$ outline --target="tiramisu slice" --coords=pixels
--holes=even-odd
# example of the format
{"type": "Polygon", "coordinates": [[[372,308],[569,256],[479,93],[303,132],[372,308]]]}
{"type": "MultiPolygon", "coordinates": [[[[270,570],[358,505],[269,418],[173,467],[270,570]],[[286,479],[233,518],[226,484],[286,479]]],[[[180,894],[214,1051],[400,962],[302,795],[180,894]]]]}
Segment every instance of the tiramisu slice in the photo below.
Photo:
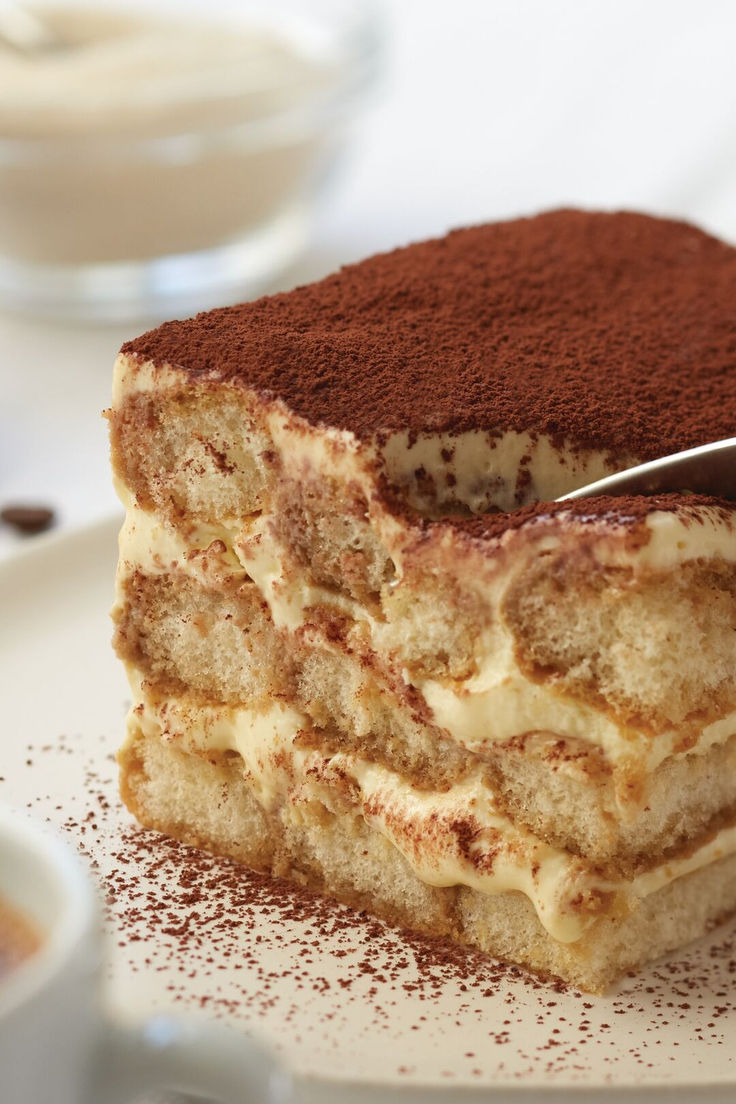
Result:
{"type": "Polygon", "coordinates": [[[549,504],[559,494],[621,467],[734,433],[736,423],[736,251],[687,225],[635,215],[564,212],[471,229],[362,262],[311,287],[161,327],[124,346],[117,363],[111,424],[115,472],[127,515],[120,543],[115,645],[129,672],[134,698],[121,760],[123,798],[142,823],[314,887],[415,929],[439,934],[596,991],[625,971],[702,933],[736,905],[736,510],[726,502],[687,495],[549,504]]]}

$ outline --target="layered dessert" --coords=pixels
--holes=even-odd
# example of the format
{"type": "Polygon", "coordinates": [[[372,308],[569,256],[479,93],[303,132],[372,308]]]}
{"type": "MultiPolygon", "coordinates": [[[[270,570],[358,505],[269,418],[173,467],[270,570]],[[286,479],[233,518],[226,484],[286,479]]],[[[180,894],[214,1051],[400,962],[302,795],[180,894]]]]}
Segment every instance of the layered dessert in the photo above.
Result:
{"type": "Polygon", "coordinates": [[[114,644],[129,673],[133,701],[120,760],[123,799],[142,824],[322,891],[404,926],[442,936],[597,992],[623,972],[695,938],[736,907],[736,506],[690,493],[554,502],[567,491],[637,462],[734,434],[736,417],[736,251],[686,224],[637,215],[559,211],[466,230],[367,260],[307,288],[165,325],[125,345],[117,359],[111,420],[115,480],[127,512],[120,540],[114,644]]]}

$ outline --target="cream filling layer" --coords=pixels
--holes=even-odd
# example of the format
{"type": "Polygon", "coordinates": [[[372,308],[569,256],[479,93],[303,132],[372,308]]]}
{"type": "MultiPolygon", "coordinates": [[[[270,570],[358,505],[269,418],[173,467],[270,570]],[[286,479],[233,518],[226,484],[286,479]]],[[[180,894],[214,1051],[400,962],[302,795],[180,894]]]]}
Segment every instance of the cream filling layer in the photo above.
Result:
{"type": "MultiPolygon", "coordinates": [[[[612,458],[609,454],[576,448],[570,443],[554,444],[548,436],[505,430],[411,435],[405,430],[393,432],[375,441],[359,441],[350,431],[327,427],[316,429],[290,411],[283,402],[257,402],[271,438],[287,467],[307,461],[313,467],[359,480],[371,499],[377,469],[383,469],[390,482],[398,486],[409,505],[423,514],[436,515],[463,507],[476,514],[496,508],[506,510],[538,500],[550,500],[637,462],[635,456],[612,458]]],[[[113,404],[118,407],[129,394],[155,392],[165,401],[167,389],[173,393],[187,381],[186,375],[171,365],[158,365],[121,354],[116,360],[113,383],[113,404]]],[[[234,442],[233,455],[226,458],[237,465],[238,447],[234,442]]],[[[227,480],[226,471],[213,477],[227,480]]]]}
{"type": "MultiPolygon", "coordinates": [[[[326,478],[359,484],[370,504],[377,496],[377,476],[380,471],[405,491],[408,503],[422,513],[436,514],[450,504],[465,506],[471,513],[483,513],[497,507],[505,511],[532,501],[551,501],[583,485],[637,462],[635,455],[611,457],[607,452],[577,449],[570,443],[558,445],[545,435],[504,430],[410,435],[406,430],[388,433],[380,442],[358,440],[350,431],[309,424],[279,400],[268,401],[249,395],[263,432],[267,433],[287,473],[296,478],[304,471],[318,472],[326,478]],[[431,495],[425,487],[428,480],[432,487],[431,495]]],[[[733,528],[714,512],[700,510],[697,524],[673,514],[653,514],[646,520],[650,540],[632,552],[624,542],[600,541],[595,553],[602,563],[626,564],[632,561],[656,569],[702,556],[721,555],[730,560],[735,558],[733,528]]],[[[185,371],[119,353],[113,371],[113,406],[118,409],[133,393],[155,394],[163,401],[193,387],[185,371]]],[[[224,450],[224,464],[205,478],[224,483],[241,465],[249,442],[233,441],[224,450]]],[[[381,528],[392,529],[392,521],[377,511],[374,519],[381,528]]],[[[246,403],[247,390],[229,386],[246,403]]],[[[218,384],[224,395],[229,385],[218,384]]]]}
{"type": "Polygon", "coordinates": [[[704,727],[695,746],[683,748],[681,734],[674,728],[658,732],[654,737],[624,729],[608,716],[579,701],[559,695],[550,687],[528,681],[509,656],[490,656],[478,674],[459,685],[450,686],[437,680],[423,680],[418,686],[438,725],[450,732],[455,740],[469,751],[480,753],[489,745],[534,732],[550,732],[564,738],[584,741],[603,749],[608,762],[621,768],[629,767],[638,773],[652,773],[666,758],[683,754],[704,754],[714,746],[725,743],[736,733],[736,712],[731,712],[704,727]]]}
{"type": "Polygon", "coordinates": [[[165,699],[155,701],[146,695],[139,672],[128,668],[135,701],[128,718],[128,741],[134,740],[138,733],[179,743],[185,752],[234,751],[242,757],[245,773],[261,806],[288,821],[302,823],[309,818],[309,804],[318,801],[332,812],[360,816],[399,851],[419,879],[432,886],[465,886],[489,896],[512,891],[523,893],[533,905],[540,922],[554,939],[568,944],[579,940],[604,910],[611,894],[631,905],[676,880],[736,851],[736,826],[722,829],[707,843],[682,859],[672,859],[628,881],[615,882],[597,877],[582,860],[548,844],[515,825],[495,808],[492,795],[479,774],[469,776],[442,793],[417,790],[410,782],[385,767],[345,752],[327,756],[316,750],[295,746],[294,737],[310,724],[307,718],[289,706],[274,702],[266,711],[165,699]]]}
{"type": "MultiPolygon", "coordinates": [[[[624,729],[604,712],[556,692],[554,687],[530,681],[517,667],[510,635],[497,632],[477,673],[461,683],[428,679],[411,683],[421,692],[437,723],[465,749],[479,754],[489,745],[536,732],[550,732],[562,738],[580,740],[601,748],[612,765],[651,772],[667,758],[680,753],[681,735],[676,729],[663,730],[654,737],[624,729]]],[[[266,516],[215,526],[194,526],[186,541],[173,527],[135,505],[121,486],[118,490],[128,509],[119,540],[118,601],[122,602],[122,582],[136,567],[151,575],[177,567],[205,585],[216,583],[219,576],[245,573],[254,581],[267,604],[276,627],[294,631],[305,624],[309,606],[335,608],[376,630],[376,622],[367,610],[351,598],[309,583],[302,574],[287,578],[266,516]]],[[[714,522],[712,529],[698,524],[696,532],[671,514],[652,514],[648,522],[653,539],[642,549],[649,554],[648,565],[673,567],[680,557],[691,558],[695,539],[703,540],[706,555],[725,556],[734,537],[714,522]]],[[[692,751],[702,752],[727,741],[736,731],[736,713],[731,713],[707,725],[692,751]]]]}
{"type": "Polygon", "coordinates": [[[411,436],[404,430],[390,435],[381,449],[381,457],[390,481],[404,489],[410,505],[424,514],[437,515],[450,511],[451,504],[461,503],[473,513],[486,513],[495,507],[506,511],[536,501],[551,501],[574,489],[635,463],[633,459],[623,458],[617,463],[600,453],[572,449],[572,445],[554,446],[549,438],[524,432],[506,431],[493,434],[481,431],[468,431],[457,435],[441,434],[411,436]],[[427,478],[430,482],[430,489],[423,489],[427,478]]]}

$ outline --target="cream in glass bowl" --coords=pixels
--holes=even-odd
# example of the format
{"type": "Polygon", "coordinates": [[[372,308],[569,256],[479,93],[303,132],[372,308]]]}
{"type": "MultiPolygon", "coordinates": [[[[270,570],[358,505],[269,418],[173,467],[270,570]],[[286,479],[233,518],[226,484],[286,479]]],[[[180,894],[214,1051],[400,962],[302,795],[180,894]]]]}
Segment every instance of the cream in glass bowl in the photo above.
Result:
{"type": "Polygon", "coordinates": [[[33,312],[88,319],[158,318],[259,294],[304,249],[318,196],[377,68],[380,38],[373,6],[364,0],[270,0],[238,3],[113,3],[36,5],[35,9],[53,37],[53,46],[24,52],[0,45],[0,298],[7,307],[33,312]]]}

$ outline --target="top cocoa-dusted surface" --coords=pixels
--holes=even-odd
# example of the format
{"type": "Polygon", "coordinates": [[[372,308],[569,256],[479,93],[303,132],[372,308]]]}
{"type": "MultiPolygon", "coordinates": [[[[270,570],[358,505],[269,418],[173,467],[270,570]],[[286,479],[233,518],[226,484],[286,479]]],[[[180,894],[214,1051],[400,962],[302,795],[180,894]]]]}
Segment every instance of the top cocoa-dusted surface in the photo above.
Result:
{"type": "Polygon", "coordinates": [[[530,218],[454,231],[444,238],[379,255],[292,292],[166,324],[124,345],[123,352],[181,366],[195,378],[207,373],[281,396],[293,410],[312,421],[349,429],[363,438],[402,428],[418,432],[510,429],[548,435],[555,441],[647,459],[736,433],[736,250],[689,225],[631,213],[592,213],[562,209],[530,218]]]}
{"type": "MultiPolygon", "coordinates": [[[[508,513],[502,512],[452,519],[453,527],[471,537],[483,541],[502,538],[509,530],[515,530],[536,522],[546,522],[561,517],[579,526],[619,526],[633,529],[642,525],[652,513],[677,513],[679,520],[686,526],[713,525],[716,520],[732,529],[736,523],[733,502],[710,496],[681,493],[669,493],[649,496],[603,496],[567,501],[537,502],[508,513]],[[710,509],[712,517],[706,518],[704,509],[710,509]]],[[[429,522],[426,528],[446,524],[447,518],[441,522],[429,522]]]]}

